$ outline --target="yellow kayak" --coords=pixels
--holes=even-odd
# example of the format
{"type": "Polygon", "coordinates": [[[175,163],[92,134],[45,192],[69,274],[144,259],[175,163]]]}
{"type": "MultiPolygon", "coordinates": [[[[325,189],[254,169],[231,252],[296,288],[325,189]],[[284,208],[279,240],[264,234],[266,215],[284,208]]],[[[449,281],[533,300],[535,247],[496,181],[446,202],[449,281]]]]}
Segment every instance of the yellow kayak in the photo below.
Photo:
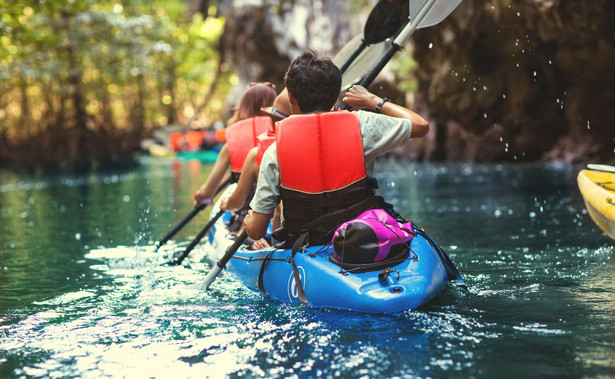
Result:
{"type": "Polygon", "coordinates": [[[578,186],[585,202],[586,207],[593,221],[606,233],[615,240],[615,167],[611,166],[602,166],[600,167],[612,168],[613,172],[588,169],[584,169],[580,171],[577,177],[578,186]]]}

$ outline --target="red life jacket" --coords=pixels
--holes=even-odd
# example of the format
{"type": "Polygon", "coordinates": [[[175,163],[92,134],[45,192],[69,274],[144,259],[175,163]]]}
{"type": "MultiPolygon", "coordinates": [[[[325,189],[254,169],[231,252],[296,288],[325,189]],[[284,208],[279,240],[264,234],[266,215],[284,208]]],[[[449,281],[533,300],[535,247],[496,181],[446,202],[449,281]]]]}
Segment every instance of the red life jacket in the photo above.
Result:
{"type": "Polygon", "coordinates": [[[239,121],[229,126],[226,130],[226,142],[231,165],[231,170],[235,173],[240,173],[243,167],[247,155],[251,149],[257,145],[257,136],[267,131],[272,126],[271,118],[267,116],[258,116],[239,121]]]}
{"type": "Polygon", "coordinates": [[[273,122],[272,127],[265,132],[257,137],[257,148],[258,146],[256,161],[259,167],[262,161],[263,156],[268,147],[276,140],[275,133],[276,124],[273,122]]]}
{"type": "Polygon", "coordinates": [[[285,228],[292,234],[304,233],[307,229],[310,234],[310,243],[323,243],[318,241],[322,237],[333,232],[336,227],[373,206],[369,199],[374,197],[374,187],[367,178],[363,146],[358,119],[355,115],[347,111],[335,111],[293,116],[279,122],[276,134],[277,153],[280,176],[285,228]]]}

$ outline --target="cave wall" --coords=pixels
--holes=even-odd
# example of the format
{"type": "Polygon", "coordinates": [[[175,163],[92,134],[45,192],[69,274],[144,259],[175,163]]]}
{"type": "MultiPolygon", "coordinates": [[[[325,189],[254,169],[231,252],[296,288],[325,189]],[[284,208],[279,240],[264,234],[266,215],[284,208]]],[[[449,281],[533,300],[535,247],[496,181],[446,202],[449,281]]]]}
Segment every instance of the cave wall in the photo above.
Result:
{"type": "MultiPolygon", "coordinates": [[[[615,2],[607,0],[580,2],[549,0],[464,0],[458,8],[440,24],[418,30],[399,54],[411,56],[419,63],[415,73],[419,83],[418,90],[408,97],[407,105],[429,118],[433,131],[422,141],[414,141],[403,153],[417,159],[489,161],[521,161],[554,160],[571,163],[589,161],[614,162],[615,155],[615,2]]],[[[311,48],[332,56],[355,35],[362,32],[370,8],[359,10],[361,4],[331,0],[285,0],[275,1],[244,0],[222,3],[221,12],[227,19],[223,39],[225,60],[241,80],[229,102],[236,101],[249,81],[273,81],[281,90],[285,70],[292,59],[303,50],[311,48]]]]}
{"type": "Polygon", "coordinates": [[[447,132],[440,132],[435,151],[446,159],[466,159],[482,161],[529,160],[557,160],[571,163],[589,160],[612,161],[615,156],[615,2],[604,0],[581,2],[546,0],[501,1],[465,0],[443,23],[417,32],[413,38],[414,57],[418,61],[419,95],[437,128],[444,128],[447,132]]]}
{"type": "Polygon", "coordinates": [[[221,42],[224,47],[224,59],[241,80],[229,98],[230,103],[236,102],[248,83],[255,81],[269,81],[276,84],[279,91],[284,87],[284,75],[291,61],[304,50],[314,49],[323,54],[332,56],[348,41],[355,35],[361,33],[365,18],[350,2],[331,0],[282,0],[273,2],[262,0],[223,1],[220,11],[226,20],[225,27],[221,42]]]}

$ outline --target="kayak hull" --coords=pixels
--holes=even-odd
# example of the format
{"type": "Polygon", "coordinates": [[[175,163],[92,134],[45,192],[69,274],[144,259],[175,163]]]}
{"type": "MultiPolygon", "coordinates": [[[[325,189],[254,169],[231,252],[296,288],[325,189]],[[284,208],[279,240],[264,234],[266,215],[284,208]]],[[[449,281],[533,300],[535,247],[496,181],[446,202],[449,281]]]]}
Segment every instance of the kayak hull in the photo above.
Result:
{"type": "MultiPolygon", "coordinates": [[[[418,235],[411,240],[409,258],[398,264],[390,266],[388,275],[381,275],[386,267],[370,272],[350,272],[329,260],[329,256],[333,250],[331,246],[311,246],[296,253],[294,260],[307,301],[311,306],[333,308],[372,313],[393,313],[417,308],[428,302],[442,292],[449,282],[446,270],[436,250],[423,236],[418,235]]],[[[261,292],[278,301],[286,303],[300,303],[290,250],[273,248],[255,251],[242,245],[227,264],[226,270],[251,290],[261,292]]],[[[226,230],[224,222],[231,217],[227,214],[217,221],[209,234],[210,253],[209,259],[217,262],[234,240],[234,236],[226,230]]]]}
{"type": "Polygon", "coordinates": [[[609,236],[615,240],[615,173],[609,172],[584,169],[580,171],[577,177],[578,186],[583,197],[586,208],[590,216],[597,226],[609,236]]]}

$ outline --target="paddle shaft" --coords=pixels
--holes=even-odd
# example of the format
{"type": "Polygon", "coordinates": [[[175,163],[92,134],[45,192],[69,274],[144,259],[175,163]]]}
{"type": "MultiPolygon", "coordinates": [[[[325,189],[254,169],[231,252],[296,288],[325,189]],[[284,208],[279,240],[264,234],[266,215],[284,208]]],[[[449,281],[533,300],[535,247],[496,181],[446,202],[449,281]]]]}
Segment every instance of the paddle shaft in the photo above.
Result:
{"type": "Polygon", "coordinates": [[[248,237],[246,230],[244,229],[242,233],[237,237],[235,241],[227,250],[224,255],[212,268],[205,278],[197,287],[197,289],[202,290],[207,290],[216,278],[225,267],[228,262],[248,237]]]}
{"type": "Polygon", "coordinates": [[[200,203],[166,235],[157,243],[156,247],[156,251],[169,240],[191,220],[191,219],[208,205],[205,203],[200,203]]]}
{"type": "Polygon", "coordinates": [[[408,22],[397,36],[385,54],[376,65],[361,82],[361,86],[367,88],[397,52],[398,52],[408,39],[420,25],[423,20],[428,14],[436,2],[436,0],[432,0],[425,3],[418,12],[415,18],[408,22]]]}
{"type": "MultiPolygon", "coordinates": [[[[208,206],[208,202],[201,202],[183,219],[166,235],[157,243],[155,251],[158,251],[161,246],[167,242],[193,218],[201,211],[208,206]]],[[[231,181],[231,177],[228,177],[218,188],[214,196],[220,193],[231,181]]]]}
{"type": "Polygon", "coordinates": [[[167,265],[173,266],[181,264],[182,262],[188,255],[198,244],[201,240],[208,232],[218,219],[224,214],[225,210],[220,210],[206,225],[198,234],[194,239],[177,259],[167,262],[167,265]]]}

